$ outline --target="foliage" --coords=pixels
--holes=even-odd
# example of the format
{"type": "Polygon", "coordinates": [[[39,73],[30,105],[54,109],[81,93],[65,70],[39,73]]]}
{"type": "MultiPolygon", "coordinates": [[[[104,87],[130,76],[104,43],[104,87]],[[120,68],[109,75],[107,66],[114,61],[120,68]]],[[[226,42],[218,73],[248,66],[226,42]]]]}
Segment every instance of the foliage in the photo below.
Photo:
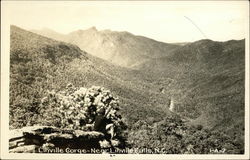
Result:
{"type": "Polygon", "coordinates": [[[244,147],[241,145],[244,138],[240,140],[237,140],[229,136],[223,132],[214,131],[204,128],[200,125],[195,126],[189,125],[177,115],[172,115],[159,122],[154,123],[150,125],[143,121],[138,121],[134,126],[128,136],[128,141],[133,147],[154,149],[158,148],[166,151],[166,154],[227,154],[244,154],[244,147]]]}
{"type": "Polygon", "coordinates": [[[114,124],[115,128],[120,129],[125,127],[125,124],[123,123],[121,115],[117,112],[119,109],[118,98],[113,97],[109,90],[104,89],[103,87],[93,86],[89,89],[81,87],[78,88],[73,86],[72,84],[68,84],[66,89],[57,92],[53,91],[48,92],[48,95],[42,99],[40,108],[41,118],[40,117],[41,122],[37,122],[44,125],[50,125],[62,128],[69,129],[78,129],[83,130],[86,124],[93,124],[93,123],[98,111],[103,108],[105,111],[109,111],[105,118],[110,119],[110,123],[114,124]]]}
{"type": "Polygon", "coordinates": [[[53,96],[49,98],[48,108],[42,100],[47,95],[47,91],[55,91],[55,95],[62,95],[68,97],[62,91],[67,84],[71,82],[76,86],[77,91],[80,87],[89,88],[94,85],[108,87],[113,94],[118,96],[121,106],[120,111],[130,130],[126,133],[129,138],[128,144],[137,147],[165,147],[169,153],[192,153],[208,153],[204,147],[199,148],[198,143],[204,143],[209,146],[215,146],[216,139],[223,139],[223,147],[227,148],[227,153],[242,153],[244,148],[244,51],[244,41],[236,41],[221,43],[210,41],[204,41],[191,43],[182,47],[176,52],[172,52],[170,57],[162,57],[146,63],[144,67],[137,70],[128,69],[113,65],[90,55],[73,45],[53,40],[13,26],[11,27],[10,66],[10,128],[20,128],[24,126],[31,126],[38,123],[48,123],[61,126],[60,118],[63,115],[59,112],[54,112],[54,109],[61,106],[56,103],[52,105],[53,96]],[[161,121],[171,114],[168,108],[170,98],[175,98],[175,111],[179,113],[183,117],[193,118],[191,124],[199,124],[205,127],[210,127],[209,131],[199,127],[197,128],[186,125],[184,122],[173,122],[176,126],[168,127],[172,120],[161,121]],[[202,134],[207,135],[207,143],[204,139],[198,141],[196,138],[202,134]],[[177,136],[179,131],[185,131],[186,135],[181,137],[177,136]],[[164,88],[165,92],[161,93],[159,88],[164,88]],[[227,138],[220,138],[230,136],[227,144],[227,138]],[[194,145],[196,151],[191,151],[194,145]],[[182,127],[177,130],[177,125],[182,127]],[[51,115],[56,113],[59,115],[51,115]]]}
{"type": "Polygon", "coordinates": [[[83,87],[88,88],[94,85],[101,86],[109,88],[112,93],[118,96],[122,106],[120,111],[126,120],[129,127],[138,120],[148,117],[154,117],[158,120],[162,119],[168,111],[165,104],[168,100],[165,95],[160,95],[157,88],[149,82],[141,81],[141,79],[147,79],[147,74],[134,70],[130,70],[110,64],[98,58],[92,56],[81,50],[77,47],[73,45],[57,41],[26,31],[12,25],[11,30],[10,75],[10,128],[20,128],[29,125],[35,125],[38,114],[37,111],[42,98],[46,96],[47,90],[62,90],[68,83],[72,83],[77,87],[83,87]],[[152,104],[157,106],[155,108],[151,108],[152,104]],[[18,53],[19,58],[15,58],[17,53],[18,53]],[[63,46],[68,46],[65,50],[63,46]],[[34,101],[36,105],[32,105],[34,101]],[[52,54],[55,56],[48,56],[52,54]],[[153,100],[157,98],[154,102],[153,100]]]}

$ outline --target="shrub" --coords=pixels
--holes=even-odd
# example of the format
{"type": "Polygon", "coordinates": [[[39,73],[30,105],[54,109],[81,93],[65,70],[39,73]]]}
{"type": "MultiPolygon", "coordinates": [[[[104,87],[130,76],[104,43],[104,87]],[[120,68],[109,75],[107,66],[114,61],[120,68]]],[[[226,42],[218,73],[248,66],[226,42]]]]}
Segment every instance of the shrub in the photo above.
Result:
{"type": "Polygon", "coordinates": [[[40,109],[41,116],[40,120],[41,120],[40,124],[46,125],[50,125],[65,129],[72,129],[77,130],[75,129],[84,130],[89,125],[93,125],[96,114],[97,116],[97,111],[104,107],[106,112],[110,112],[105,116],[109,120],[114,124],[117,134],[126,127],[125,123],[122,120],[122,116],[118,113],[119,107],[119,103],[118,99],[111,94],[109,90],[102,88],[104,87],[93,86],[89,89],[81,87],[75,87],[71,84],[68,84],[65,90],[57,91],[59,92],[53,91],[48,91],[47,96],[42,99],[40,109]]]}

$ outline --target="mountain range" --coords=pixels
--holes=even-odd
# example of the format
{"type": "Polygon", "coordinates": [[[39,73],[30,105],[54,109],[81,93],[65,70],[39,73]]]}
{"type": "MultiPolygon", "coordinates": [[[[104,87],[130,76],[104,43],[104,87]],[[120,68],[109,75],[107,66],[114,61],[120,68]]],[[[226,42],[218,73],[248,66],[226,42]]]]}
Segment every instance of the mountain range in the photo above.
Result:
{"type": "Polygon", "coordinates": [[[128,32],[119,32],[107,30],[98,31],[94,26],[86,30],[80,30],[74,31],[66,35],[58,33],[49,29],[37,30],[33,30],[33,32],[37,33],[44,36],[58,40],[63,41],[77,45],[81,49],[93,55],[113,63],[124,67],[135,68],[139,65],[153,58],[160,58],[166,56],[170,52],[179,46],[179,45],[160,42],[152,39],[141,36],[137,36],[132,34],[128,32]]]}
{"type": "MultiPolygon", "coordinates": [[[[205,105],[200,103],[200,97],[206,101],[208,97],[212,98],[223,96],[225,99],[225,94],[230,97],[236,93],[235,88],[238,88],[237,94],[240,98],[236,108],[245,108],[241,105],[244,98],[244,89],[245,45],[245,40],[232,40],[225,42],[218,42],[207,39],[197,41],[192,43],[174,44],[160,42],[141,36],[136,36],[127,32],[119,32],[107,30],[99,31],[94,27],[84,30],[74,31],[66,35],[60,34],[48,29],[35,32],[48,37],[74,44],[78,46],[82,49],[93,55],[117,65],[135,70],[141,73],[148,73],[149,77],[148,82],[157,86],[156,88],[165,88],[165,94],[169,99],[173,99],[179,104],[183,105],[183,99],[193,107],[200,108],[205,105]]],[[[220,98],[211,104],[211,100],[208,100],[210,105],[218,104],[222,103],[220,98]]],[[[147,81],[143,76],[142,81],[147,81]]],[[[221,106],[225,106],[225,101],[221,106]]],[[[197,109],[190,113],[193,114],[197,109]]],[[[232,100],[229,98],[229,102],[232,100]]],[[[199,113],[196,117],[202,113],[199,113]]]]}
{"type": "Polygon", "coordinates": [[[156,86],[142,80],[143,77],[149,77],[151,75],[143,74],[137,70],[129,69],[115,65],[85,52],[75,45],[58,41],[27,31],[15,26],[11,26],[10,74],[10,104],[14,114],[20,102],[28,102],[33,103],[32,100],[35,99],[39,101],[45,94],[47,90],[58,90],[64,87],[69,83],[72,83],[76,86],[82,86],[89,87],[93,85],[98,85],[110,89],[113,93],[119,97],[122,105],[122,111],[131,124],[142,118],[147,120],[147,117],[154,117],[159,118],[169,112],[165,107],[168,100],[165,95],[160,94],[156,86]],[[151,101],[157,98],[157,101],[151,101]]]}
{"type": "MultiPolygon", "coordinates": [[[[15,117],[16,113],[20,112],[28,117],[35,113],[39,117],[39,110],[36,109],[36,104],[44,95],[46,90],[59,89],[66,86],[68,82],[78,86],[84,86],[99,85],[110,89],[113,93],[119,97],[122,105],[121,111],[131,128],[138,120],[152,121],[157,122],[172,114],[177,114],[186,119],[190,125],[201,125],[206,128],[224,132],[228,135],[234,137],[241,137],[241,142],[244,143],[245,79],[245,40],[232,40],[224,42],[218,42],[207,39],[181,44],[175,43],[175,44],[160,42],[146,37],[134,35],[128,32],[119,32],[107,30],[99,31],[94,27],[86,30],[80,30],[64,35],[48,29],[27,31],[15,26],[11,26],[10,75],[10,116],[15,117]],[[23,106],[28,107],[26,111],[20,110],[23,106]],[[170,105],[172,108],[172,113],[169,109],[170,105]]],[[[22,126],[27,120],[22,116],[13,119],[10,123],[13,128],[22,126]]]]}

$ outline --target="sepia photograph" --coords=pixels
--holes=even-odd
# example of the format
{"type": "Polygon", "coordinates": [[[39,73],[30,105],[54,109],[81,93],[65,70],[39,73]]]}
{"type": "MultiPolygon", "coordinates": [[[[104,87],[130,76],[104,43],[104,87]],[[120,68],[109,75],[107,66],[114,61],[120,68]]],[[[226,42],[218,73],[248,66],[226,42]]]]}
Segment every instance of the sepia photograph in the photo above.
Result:
{"type": "Polygon", "coordinates": [[[249,1],[244,1],[1,1],[1,159],[84,159],[113,158],[148,159],[154,157],[158,159],[249,159],[249,1]]]}

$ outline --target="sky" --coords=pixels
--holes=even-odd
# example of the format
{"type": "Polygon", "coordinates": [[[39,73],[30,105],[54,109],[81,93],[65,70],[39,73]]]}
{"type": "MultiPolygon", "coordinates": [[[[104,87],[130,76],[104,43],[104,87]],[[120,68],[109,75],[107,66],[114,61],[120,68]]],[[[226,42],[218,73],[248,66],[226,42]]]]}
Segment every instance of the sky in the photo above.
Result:
{"type": "Polygon", "coordinates": [[[99,30],[109,29],[115,31],[127,31],[136,35],[142,35],[160,41],[172,43],[177,42],[191,42],[202,39],[211,39],[217,41],[224,41],[234,39],[241,39],[246,38],[246,26],[248,23],[248,9],[249,5],[248,1],[174,1],[125,1],[52,1],[48,2],[36,1],[22,1],[18,2],[12,1],[3,1],[2,6],[5,18],[11,23],[27,30],[36,29],[49,28],[60,33],[66,34],[79,29],[87,29],[94,26],[99,30]]]}

